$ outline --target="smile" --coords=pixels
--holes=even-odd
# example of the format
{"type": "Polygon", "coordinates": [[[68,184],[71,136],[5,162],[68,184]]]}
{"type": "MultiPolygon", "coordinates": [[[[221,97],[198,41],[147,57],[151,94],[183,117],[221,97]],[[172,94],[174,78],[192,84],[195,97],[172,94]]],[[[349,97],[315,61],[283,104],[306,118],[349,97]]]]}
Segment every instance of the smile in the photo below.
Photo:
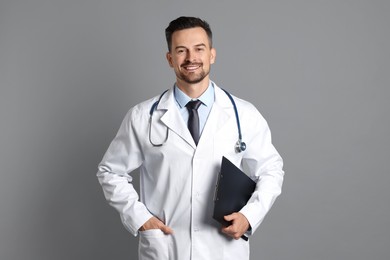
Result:
{"type": "Polygon", "coordinates": [[[191,72],[196,70],[202,66],[199,64],[190,64],[188,65],[182,65],[181,67],[185,69],[187,71],[191,72]]]}

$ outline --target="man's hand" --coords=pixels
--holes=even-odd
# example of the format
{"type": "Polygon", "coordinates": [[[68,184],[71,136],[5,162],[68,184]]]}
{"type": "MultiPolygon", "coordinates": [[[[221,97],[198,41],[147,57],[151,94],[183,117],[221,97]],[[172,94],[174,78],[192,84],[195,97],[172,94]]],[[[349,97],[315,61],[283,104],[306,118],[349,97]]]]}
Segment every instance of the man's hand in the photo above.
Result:
{"type": "Polygon", "coordinates": [[[222,228],[222,232],[233,238],[237,240],[244,234],[249,230],[250,225],[246,217],[241,213],[232,213],[232,214],[225,216],[224,217],[225,220],[230,222],[231,220],[232,224],[230,226],[222,228]]]}
{"type": "Polygon", "coordinates": [[[169,227],[167,226],[161,221],[157,218],[155,217],[153,217],[143,224],[139,230],[140,231],[144,231],[152,229],[159,229],[164,233],[168,235],[169,234],[173,234],[173,230],[169,227]]]}

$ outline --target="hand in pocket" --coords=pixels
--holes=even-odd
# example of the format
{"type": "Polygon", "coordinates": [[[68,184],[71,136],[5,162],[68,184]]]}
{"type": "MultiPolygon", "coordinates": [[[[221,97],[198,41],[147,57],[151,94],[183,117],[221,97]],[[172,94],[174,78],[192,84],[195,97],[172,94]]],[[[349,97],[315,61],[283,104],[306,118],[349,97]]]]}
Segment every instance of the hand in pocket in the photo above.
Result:
{"type": "Polygon", "coordinates": [[[153,229],[160,229],[165,235],[173,234],[173,230],[169,227],[165,225],[162,221],[155,217],[153,217],[143,224],[139,230],[140,231],[145,231],[153,229]]]}

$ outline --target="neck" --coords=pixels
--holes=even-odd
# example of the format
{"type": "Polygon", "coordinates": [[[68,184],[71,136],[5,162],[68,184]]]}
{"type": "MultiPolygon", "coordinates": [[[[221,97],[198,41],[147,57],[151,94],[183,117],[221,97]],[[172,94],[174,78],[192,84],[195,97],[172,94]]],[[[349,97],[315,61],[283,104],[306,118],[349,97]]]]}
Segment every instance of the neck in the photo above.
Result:
{"type": "Polygon", "coordinates": [[[185,93],[188,96],[193,99],[198,98],[206,91],[209,85],[209,80],[208,78],[206,79],[205,77],[205,79],[198,83],[193,83],[195,84],[185,82],[179,79],[177,79],[176,83],[179,89],[185,93]]]}

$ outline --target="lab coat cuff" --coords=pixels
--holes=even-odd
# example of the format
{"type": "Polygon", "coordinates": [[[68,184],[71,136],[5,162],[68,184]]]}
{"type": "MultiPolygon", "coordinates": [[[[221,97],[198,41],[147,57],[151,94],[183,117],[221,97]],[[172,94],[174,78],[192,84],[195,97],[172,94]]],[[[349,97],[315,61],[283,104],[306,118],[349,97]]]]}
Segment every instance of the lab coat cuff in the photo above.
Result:
{"type": "Polygon", "coordinates": [[[139,230],[142,226],[145,223],[151,218],[154,216],[149,212],[146,210],[147,211],[137,213],[137,216],[130,221],[130,219],[126,221],[125,219],[123,222],[123,223],[127,230],[135,236],[137,236],[139,232],[139,230]]]}
{"type": "Polygon", "coordinates": [[[253,234],[261,222],[257,216],[253,212],[248,205],[246,206],[240,210],[240,214],[241,212],[247,219],[250,225],[250,226],[249,230],[244,234],[247,236],[249,236],[253,234]]]}

